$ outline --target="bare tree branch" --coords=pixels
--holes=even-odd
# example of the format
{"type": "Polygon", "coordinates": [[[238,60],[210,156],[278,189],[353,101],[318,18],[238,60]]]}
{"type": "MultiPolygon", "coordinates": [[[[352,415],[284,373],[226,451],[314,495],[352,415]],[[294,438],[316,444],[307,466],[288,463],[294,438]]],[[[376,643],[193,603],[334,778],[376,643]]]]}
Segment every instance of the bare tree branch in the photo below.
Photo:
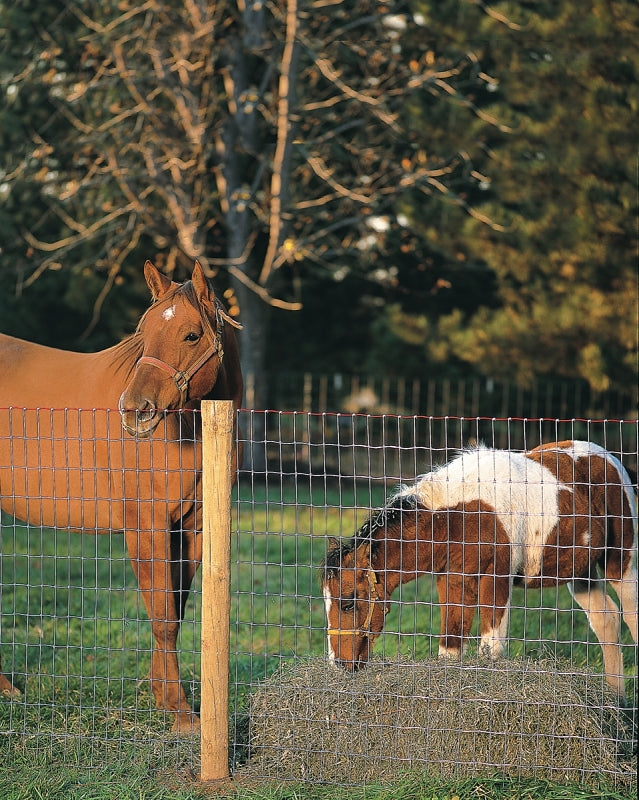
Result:
{"type": "Polygon", "coordinates": [[[263,286],[267,284],[274,266],[275,255],[280,246],[282,226],[282,194],[285,190],[282,184],[282,179],[289,171],[285,162],[290,150],[292,126],[291,121],[291,102],[295,89],[295,76],[293,70],[297,41],[298,17],[297,0],[287,0],[286,9],[286,34],[280,69],[279,94],[277,113],[277,141],[273,163],[271,179],[270,219],[269,242],[258,282],[263,286]]]}
{"type": "MultiPolygon", "coordinates": [[[[269,307],[300,309],[295,286],[281,267],[295,264],[295,274],[304,275],[305,262],[321,263],[330,271],[330,260],[362,259],[360,244],[369,219],[392,210],[412,191],[441,195],[496,231],[503,229],[466,201],[461,186],[485,180],[483,165],[475,168],[469,157],[435,151],[422,130],[411,130],[407,102],[423,93],[452,100],[495,129],[508,134],[512,130],[480,107],[467,88],[491,81],[472,52],[443,60],[421,47],[413,59],[405,49],[404,38],[384,27],[384,11],[370,0],[361,0],[360,14],[352,15],[341,0],[292,1],[250,5],[229,0],[187,0],[180,6],[145,0],[138,6],[123,2],[116,13],[96,7],[91,13],[77,0],[72,11],[85,27],[79,70],[57,72],[53,54],[64,52],[49,33],[46,46],[52,63],[51,98],[77,142],[67,173],[47,167],[49,143],[35,139],[37,158],[24,158],[3,180],[15,181],[30,175],[46,186],[48,212],[61,220],[60,235],[47,237],[37,227],[24,233],[25,243],[45,257],[27,280],[32,283],[54,258],[93,247],[106,274],[87,332],[93,329],[107,294],[138,245],[151,243],[163,252],[164,266],[170,273],[199,259],[208,270],[223,269],[242,287],[269,307]]],[[[376,248],[367,254],[371,269],[375,263],[376,248]]],[[[15,79],[30,80],[29,67],[15,79]]]]}

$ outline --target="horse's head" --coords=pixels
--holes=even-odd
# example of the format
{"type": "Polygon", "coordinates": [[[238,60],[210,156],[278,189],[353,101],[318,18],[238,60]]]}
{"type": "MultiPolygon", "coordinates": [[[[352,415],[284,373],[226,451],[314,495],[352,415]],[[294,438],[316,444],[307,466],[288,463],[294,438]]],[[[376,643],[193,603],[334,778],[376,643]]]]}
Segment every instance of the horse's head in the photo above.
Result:
{"type": "Polygon", "coordinates": [[[342,544],[333,540],[323,565],[322,584],[328,627],[329,657],[331,661],[352,671],[356,670],[368,660],[372,643],[382,630],[388,609],[383,587],[371,562],[371,546],[369,542],[359,543],[354,542],[342,544]]]}
{"type": "Polygon", "coordinates": [[[121,394],[119,405],[124,429],[133,436],[149,438],[167,410],[196,407],[200,400],[209,394],[216,382],[224,355],[224,322],[242,328],[223,309],[207,281],[201,265],[196,260],[191,280],[183,285],[173,282],[159,272],[148,260],[144,269],[146,281],[152,293],[153,303],[139,323],[138,334],[142,337],[143,349],[130,382],[121,394]]]}

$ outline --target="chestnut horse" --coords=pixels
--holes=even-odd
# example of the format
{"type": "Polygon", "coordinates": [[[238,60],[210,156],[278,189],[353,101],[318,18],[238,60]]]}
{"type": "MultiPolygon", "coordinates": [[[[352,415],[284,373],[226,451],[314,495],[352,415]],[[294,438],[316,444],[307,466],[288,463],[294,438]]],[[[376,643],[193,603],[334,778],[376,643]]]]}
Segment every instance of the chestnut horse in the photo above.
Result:
{"type": "Polygon", "coordinates": [[[575,440],[545,445],[524,453],[479,448],[462,452],[447,465],[420,478],[415,485],[401,488],[382,509],[372,514],[349,542],[332,542],[323,565],[322,580],[328,626],[329,658],[354,671],[368,659],[372,643],[382,630],[392,594],[398,586],[428,572],[435,573],[441,611],[440,656],[459,656],[463,651],[478,604],[480,620],[480,650],[496,658],[502,655],[507,634],[511,585],[519,577],[530,587],[565,584],[583,609],[602,647],[606,679],[624,701],[624,678],[618,607],[606,592],[606,580],[614,588],[633,639],[637,644],[637,506],[628,474],[617,458],[596,444],[575,440]]]}
{"type": "MultiPolygon", "coordinates": [[[[202,399],[230,399],[238,409],[243,389],[237,344],[232,327],[242,327],[225,312],[197,261],[190,281],[183,284],[172,282],[147,261],[143,272],[154,299],[133,334],[118,344],[101,352],[87,354],[57,350],[0,334],[0,498],[2,510],[29,524],[92,533],[123,532],[134,571],[150,619],[155,645],[150,668],[151,689],[158,707],[175,713],[174,730],[199,726],[180,681],[176,645],[180,624],[194,574],[201,560],[201,420],[196,413],[202,399]]],[[[6,677],[0,676],[0,690],[7,695],[16,691],[6,677]]]]}

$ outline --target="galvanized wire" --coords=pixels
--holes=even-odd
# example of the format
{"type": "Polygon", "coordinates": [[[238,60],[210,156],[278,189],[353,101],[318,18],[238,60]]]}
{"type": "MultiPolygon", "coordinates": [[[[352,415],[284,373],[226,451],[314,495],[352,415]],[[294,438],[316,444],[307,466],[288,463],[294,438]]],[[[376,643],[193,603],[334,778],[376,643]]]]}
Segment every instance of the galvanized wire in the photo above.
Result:
{"type": "MultiPolygon", "coordinates": [[[[474,734],[477,748],[485,747],[480,734],[523,742],[540,741],[536,775],[552,775],[560,769],[548,761],[568,734],[561,730],[554,746],[541,716],[536,733],[529,718],[516,724],[507,697],[489,695],[497,682],[517,679],[530,693],[532,709],[554,709],[538,687],[526,684],[526,664],[540,663],[557,685],[545,687],[561,699],[574,686],[581,689],[569,702],[600,722],[600,739],[622,752],[629,735],[622,718],[611,716],[611,701],[602,680],[601,649],[583,614],[563,587],[513,589],[507,660],[491,674],[489,665],[476,666],[477,630],[472,631],[468,663],[472,692],[457,673],[438,678],[439,605],[430,574],[404,585],[393,597],[384,632],[374,646],[374,668],[350,680],[327,666],[326,617],[318,571],[332,537],[347,538],[399,487],[449,461],[459,449],[477,444],[520,451],[548,442],[577,439],[600,444],[636,473],[638,448],[637,420],[506,418],[380,414],[241,411],[238,418],[245,452],[235,491],[232,520],[231,689],[231,764],[268,778],[331,781],[338,773],[336,765],[370,754],[373,763],[424,769],[423,763],[402,755],[401,733],[418,722],[403,711],[444,697],[456,702],[454,719],[468,721],[466,705],[481,701],[488,710],[474,734]],[[273,715],[299,714],[279,735],[275,761],[266,760],[263,740],[256,761],[256,742],[273,715]],[[370,737],[343,752],[344,740],[331,738],[336,726],[330,710],[339,689],[340,718],[354,736],[370,737]],[[398,676],[412,673],[427,676],[430,688],[416,687],[413,700],[398,676]],[[300,680],[314,711],[299,711],[300,680]],[[363,694],[371,714],[367,720],[356,718],[363,694]],[[279,704],[259,717],[259,702],[279,704]],[[384,741],[385,752],[372,752],[375,741],[384,741]],[[318,722],[317,711],[325,710],[329,721],[318,722]],[[311,762],[315,756],[323,760],[317,772],[311,762]],[[375,692],[372,680],[388,681],[375,692]]],[[[5,514],[2,519],[2,611],[0,639],[4,673],[10,676],[22,695],[0,700],[0,740],[7,753],[28,749],[66,763],[103,766],[105,759],[147,759],[156,766],[199,768],[197,739],[172,736],[170,715],[156,709],[146,679],[154,642],[121,535],[95,536],[95,519],[84,519],[88,535],[77,534],[64,520],[54,529],[38,524],[25,525],[5,514]]],[[[64,447],[91,452],[107,443],[95,437],[96,415],[114,412],[40,411],[27,420],[14,408],[0,443],[0,472],[5,500],[37,506],[42,500],[34,486],[53,491],[46,474],[56,442],[50,433],[52,414],[63,415],[64,447]],[[39,465],[30,469],[27,485],[16,471],[23,458],[26,434],[38,441],[39,465]],[[30,497],[10,497],[23,485],[30,497]]],[[[200,687],[200,583],[196,578],[179,642],[182,683],[197,709],[200,687]]],[[[473,774],[477,763],[430,751],[428,769],[473,774]]],[[[628,696],[637,697],[637,647],[624,630],[623,648],[628,696]]],[[[599,768],[615,785],[628,785],[627,763],[616,757],[599,768]]],[[[97,496],[103,475],[84,476],[80,489],[87,496],[97,496]]],[[[366,762],[359,778],[351,769],[343,783],[369,782],[373,773],[366,762]]],[[[594,772],[585,764],[565,768],[580,781],[594,772]]],[[[507,770],[505,746],[503,764],[491,748],[489,770],[507,770]]],[[[153,463],[153,478],[168,481],[166,463],[153,463]]],[[[514,768],[515,774],[528,775],[524,747],[514,768]]],[[[457,739],[470,733],[450,727],[457,739]]],[[[556,700],[553,720],[563,715],[556,700]]],[[[99,501],[117,501],[106,493],[99,501]]],[[[584,759],[592,752],[583,744],[584,759]]]]}

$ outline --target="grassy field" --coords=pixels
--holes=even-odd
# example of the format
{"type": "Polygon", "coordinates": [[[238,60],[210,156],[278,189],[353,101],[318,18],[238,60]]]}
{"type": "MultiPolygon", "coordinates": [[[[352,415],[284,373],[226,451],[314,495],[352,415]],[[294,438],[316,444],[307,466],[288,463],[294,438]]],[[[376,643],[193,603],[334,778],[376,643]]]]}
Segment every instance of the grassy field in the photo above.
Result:
{"type": "MultiPolygon", "coordinates": [[[[174,737],[163,714],[154,709],[146,682],[152,639],[121,537],[91,537],[24,527],[3,518],[1,642],[4,672],[12,674],[23,695],[12,701],[0,700],[0,799],[52,798],[187,799],[207,794],[195,778],[199,756],[199,738],[174,737]]],[[[384,488],[357,485],[307,486],[281,481],[264,486],[244,485],[234,504],[231,628],[231,714],[241,713],[250,690],[287,660],[325,653],[324,615],[317,572],[329,536],[350,536],[365,517],[367,508],[383,503],[384,488]]],[[[226,786],[217,795],[253,798],[375,798],[546,798],[628,797],[623,791],[603,786],[597,793],[579,786],[560,786],[540,781],[518,783],[500,778],[449,783],[412,776],[394,787],[343,788],[268,783],[260,786],[226,786]]],[[[579,665],[601,668],[601,652],[581,611],[575,612],[568,592],[564,588],[541,591],[514,590],[510,656],[552,652],[579,665]]],[[[377,643],[376,652],[390,659],[397,655],[424,658],[436,653],[439,621],[431,580],[427,576],[405,587],[388,618],[387,632],[377,643]]],[[[199,639],[198,602],[191,602],[180,640],[182,677],[197,707],[199,687],[199,639]]],[[[232,756],[238,763],[246,756],[245,742],[237,741],[232,756]]],[[[636,661],[630,664],[626,647],[627,676],[636,676],[636,661]]]]}

